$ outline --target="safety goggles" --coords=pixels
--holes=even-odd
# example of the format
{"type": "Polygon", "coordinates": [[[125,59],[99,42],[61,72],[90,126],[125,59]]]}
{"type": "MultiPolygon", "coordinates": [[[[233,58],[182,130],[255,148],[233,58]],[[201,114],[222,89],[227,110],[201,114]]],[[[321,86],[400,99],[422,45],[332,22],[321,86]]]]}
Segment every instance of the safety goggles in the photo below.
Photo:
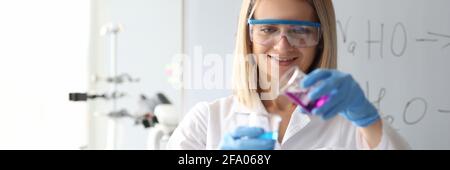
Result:
{"type": "Polygon", "coordinates": [[[291,46],[296,48],[300,48],[313,47],[319,44],[321,37],[321,24],[317,22],[304,21],[292,20],[286,20],[266,19],[262,20],[248,19],[250,38],[253,43],[259,44],[266,47],[272,47],[280,41],[285,36],[291,46]]]}

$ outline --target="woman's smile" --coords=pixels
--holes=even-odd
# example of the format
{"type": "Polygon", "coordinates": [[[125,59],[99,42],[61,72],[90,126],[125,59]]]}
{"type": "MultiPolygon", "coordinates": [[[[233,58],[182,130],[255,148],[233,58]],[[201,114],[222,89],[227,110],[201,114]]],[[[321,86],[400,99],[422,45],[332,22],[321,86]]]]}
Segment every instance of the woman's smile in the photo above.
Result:
{"type": "Polygon", "coordinates": [[[289,67],[295,63],[296,63],[296,61],[300,58],[298,57],[282,57],[275,55],[268,55],[266,56],[275,63],[279,65],[277,66],[284,67],[289,67]]]}

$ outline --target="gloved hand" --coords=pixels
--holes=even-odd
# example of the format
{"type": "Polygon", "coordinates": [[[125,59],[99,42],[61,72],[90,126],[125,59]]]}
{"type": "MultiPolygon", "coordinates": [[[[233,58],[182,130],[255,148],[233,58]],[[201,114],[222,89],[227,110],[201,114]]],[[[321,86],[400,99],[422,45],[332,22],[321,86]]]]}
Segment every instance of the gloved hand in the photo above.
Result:
{"type": "Polygon", "coordinates": [[[327,102],[321,107],[312,110],[312,114],[320,116],[325,120],[327,120],[339,114],[360,127],[366,127],[376,122],[380,117],[376,109],[366,98],[361,88],[360,87],[350,74],[343,73],[336,70],[327,70],[319,69],[314,71],[303,79],[301,83],[301,87],[308,88],[313,86],[319,82],[319,84],[313,88],[307,96],[313,101],[314,101],[325,95],[329,95],[327,102]]]}
{"type": "Polygon", "coordinates": [[[264,133],[264,129],[260,128],[252,127],[239,127],[233,132],[225,135],[220,145],[220,148],[224,150],[273,150],[275,145],[275,140],[262,137],[264,133]]]}

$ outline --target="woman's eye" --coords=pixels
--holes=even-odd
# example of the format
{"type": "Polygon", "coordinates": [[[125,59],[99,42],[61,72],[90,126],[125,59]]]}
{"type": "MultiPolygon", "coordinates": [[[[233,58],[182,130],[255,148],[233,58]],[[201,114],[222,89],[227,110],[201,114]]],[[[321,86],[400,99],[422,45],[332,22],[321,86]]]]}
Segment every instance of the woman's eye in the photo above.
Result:
{"type": "Polygon", "coordinates": [[[292,30],[293,33],[298,34],[308,34],[312,33],[312,30],[311,30],[307,28],[301,27],[303,28],[297,28],[292,30]]]}
{"type": "Polygon", "coordinates": [[[269,33],[273,33],[277,31],[277,29],[276,28],[264,27],[266,28],[262,28],[261,27],[260,32],[268,34],[269,33]]]}

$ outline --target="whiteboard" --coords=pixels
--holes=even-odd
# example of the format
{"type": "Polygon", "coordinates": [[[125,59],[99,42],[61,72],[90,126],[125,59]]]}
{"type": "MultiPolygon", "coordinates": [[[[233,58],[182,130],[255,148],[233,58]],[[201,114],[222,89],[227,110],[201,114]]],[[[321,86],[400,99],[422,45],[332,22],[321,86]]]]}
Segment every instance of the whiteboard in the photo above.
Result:
{"type": "Polygon", "coordinates": [[[409,143],[413,149],[450,149],[450,66],[450,1],[446,0],[334,0],[337,18],[337,28],[339,49],[338,68],[342,71],[351,73],[365,91],[367,96],[380,111],[384,120],[392,125],[409,143]]]}

